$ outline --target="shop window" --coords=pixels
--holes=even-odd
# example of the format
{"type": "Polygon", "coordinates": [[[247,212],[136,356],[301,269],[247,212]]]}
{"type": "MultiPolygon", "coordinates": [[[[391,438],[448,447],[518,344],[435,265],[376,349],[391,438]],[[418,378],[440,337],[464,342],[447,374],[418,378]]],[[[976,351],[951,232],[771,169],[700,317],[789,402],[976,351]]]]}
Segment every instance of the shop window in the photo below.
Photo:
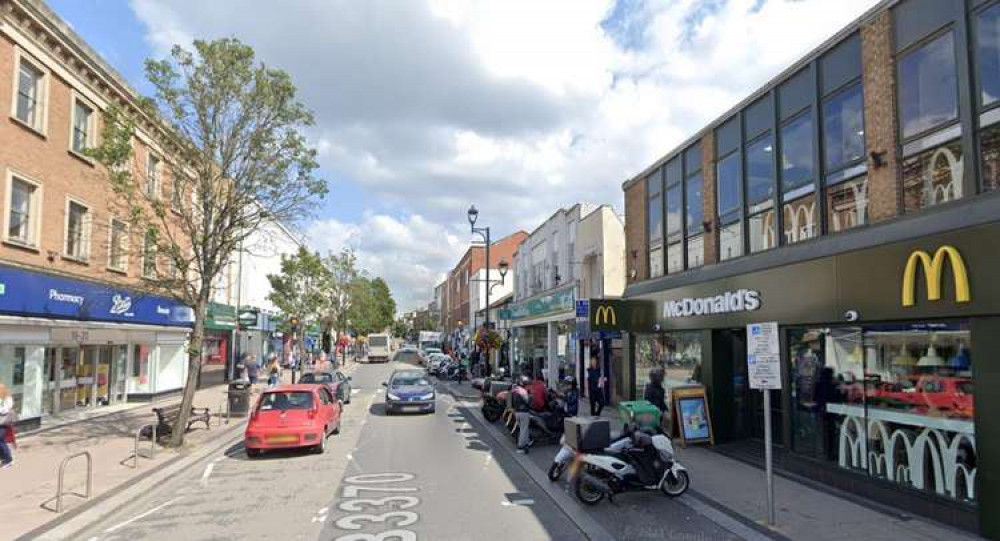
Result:
{"type": "Polygon", "coordinates": [[[6,385],[14,401],[16,411],[21,418],[29,418],[41,416],[44,387],[44,363],[45,347],[36,346],[6,345],[0,347],[0,382],[6,385]]]}
{"type": "Polygon", "coordinates": [[[978,14],[975,20],[976,42],[976,56],[978,63],[978,78],[980,82],[980,102],[983,107],[987,107],[1000,101],[1000,4],[996,4],[978,14]]]}
{"type": "Polygon", "coordinates": [[[667,246],[667,256],[666,271],[671,274],[679,272],[684,270],[684,260],[683,243],[679,242],[667,246]]]}
{"type": "Polygon", "coordinates": [[[825,172],[832,172],[864,159],[865,151],[863,95],[861,84],[856,84],[824,100],[823,106],[823,147],[825,172]]]}
{"type": "Polygon", "coordinates": [[[683,331],[657,334],[637,334],[635,381],[634,393],[638,400],[644,396],[645,387],[650,380],[649,375],[655,368],[664,372],[663,384],[666,389],[701,382],[702,350],[700,333],[695,331],[683,331]]]}
{"type": "Polygon", "coordinates": [[[1000,123],[986,129],[981,132],[981,153],[983,184],[983,191],[995,191],[1000,190],[1000,123]]]}
{"type": "Polygon", "coordinates": [[[719,232],[719,256],[721,262],[730,259],[743,255],[742,223],[738,220],[727,225],[721,225],[719,232]]]}
{"type": "Polygon", "coordinates": [[[150,372],[150,364],[151,350],[150,346],[143,344],[137,344],[133,346],[133,357],[128,385],[130,393],[147,393],[151,391],[150,372]]]}
{"type": "Polygon", "coordinates": [[[649,253],[650,277],[653,278],[661,276],[664,274],[664,254],[662,246],[658,246],[650,249],[649,253]]]}
{"type": "Polygon", "coordinates": [[[812,118],[810,113],[805,113],[782,127],[780,132],[781,154],[781,165],[782,173],[781,178],[782,190],[786,195],[813,182],[813,144],[814,134],[812,118]]]}
{"type": "Polygon", "coordinates": [[[792,244],[815,237],[818,233],[818,226],[816,204],[816,199],[814,195],[809,195],[784,204],[784,213],[783,232],[785,244],[792,244]]]}
{"type": "Polygon", "coordinates": [[[958,501],[976,502],[977,459],[975,442],[974,403],[970,333],[965,323],[933,323],[913,325],[877,325],[861,328],[815,329],[790,329],[788,339],[791,364],[793,410],[793,449],[884,481],[958,501]]]}
{"type": "Polygon", "coordinates": [[[868,219],[868,178],[864,176],[844,182],[826,188],[827,225],[830,232],[838,232],[867,224],[868,219]]]}
{"type": "Polygon", "coordinates": [[[956,140],[942,146],[905,158],[902,165],[904,209],[907,213],[961,198],[962,196],[964,166],[960,140],[956,140]]]}
{"type": "Polygon", "coordinates": [[[898,73],[900,120],[903,139],[909,139],[957,119],[958,113],[958,92],[955,50],[953,32],[949,31],[921,46],[902,55],[898,61],[898,73]]]}
{"type": "Polygon", "coordinates": [[[755,253],[773,248],[775,245],[775,233],[774,210],[771,208],[753,215],[749,219],[749,233],[750,249],[751,253],[755,253]]]}

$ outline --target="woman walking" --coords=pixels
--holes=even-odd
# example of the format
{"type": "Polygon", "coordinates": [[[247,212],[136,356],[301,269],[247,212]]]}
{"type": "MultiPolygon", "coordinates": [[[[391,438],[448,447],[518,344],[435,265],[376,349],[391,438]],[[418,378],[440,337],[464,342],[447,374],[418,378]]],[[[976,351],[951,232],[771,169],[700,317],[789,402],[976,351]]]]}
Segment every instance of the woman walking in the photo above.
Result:
{"type": "Polygon", "coordinates": [[[268,386],[271,387],[278,385],[280,378],[280,372],[281,368],[276,354],[272,353],[268,356],[269,373],[268,378],[268,386]]]}
{"type": "Polygon", "coordinates": [[[14,400],[5,384],[0,383],[0,468],[7,468],[13,466],[13,455],[7,443],[8,436],[13,434],[14,428],[17,418],[14,408],[14,400]]]}

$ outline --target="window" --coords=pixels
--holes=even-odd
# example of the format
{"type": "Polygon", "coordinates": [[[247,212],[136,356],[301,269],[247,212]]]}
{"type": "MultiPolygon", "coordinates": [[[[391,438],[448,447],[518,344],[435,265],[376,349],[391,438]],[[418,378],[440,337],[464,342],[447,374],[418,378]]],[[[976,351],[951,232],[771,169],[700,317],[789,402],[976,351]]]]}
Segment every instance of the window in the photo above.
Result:
{"type": "Polygon", "coordinates": [[[145,191],[148,198],[153,199],[158,198],[160,189],[159,182],[159,166],[160,160],[150,153],[147,158],[146,179],[145,191]]]}
{"type": "Polygon", "coordinates": [[[812,238],[818,234],[816,202],[814,195],[808,195],[785,204],[783,208],[784,215],[783,228],[784,240],[786,244],[791,244],[812,238]]]}
{"type": "Polygon", "coordinates": [[[668,240],[674,240],[680,236],[682,229],[682,189],[680,184],[679,184],[667,190],[666,194],[667,198],[666,203],[666,227],[668,240]]]}
{"type": "Polygon", "coordinates": [[[674,273],[682,271],[684,267],[683,263],[684,261],[684,257],[682,243],[678,241],[678,242],[671,244],[667,247],[667,267],[666,269],[667,273],[674,273]]]}
{"type": "Polygon", "coordinates": [[[782,127],[780,132],[782,173],[781,178],[783,192],[786,196],[791,192],[812,183],[813,177],[813,124],[811,114],[807,113],[798,117],[782,127]]]}
{"type": "Polygon", "coordinates": [[[826,188],[827,226],[830,232],[837,232],[860,226],[865,225],[868,219],[868,181],[866,175],[835,185],[826,188]]]}
{"type": "Polygon", "coordinates": [[[717,165],[718,203],[719,222],[720,226],[719,235],[719,260],[724,260],[743,255],[742,226],[740,222],[741,215],[740,188],[740,155],[737,151],[720,160],[717,165]]]}
{"type": "Polygon", "coordinates": [[[688,268],[695,268],[704,265],[704,234],[700,234],[692,237],[688,237],[687,242],[687,264],[688,268]]]}
{"type": "Polygon", "coordinates": [[[90,209],[77,201],[67,200],[66,236],[64,252],[67,257],[81,260],[85,260],[89,257],[90,215],[90,209]]]}
{"type": "Polygon", "coordinates": [[[183,177],[174,174],[175,178],[172,183],[171,202],[171,207],[173,210],[180,211],[183,209],[184,187],[183,177]]]}
{"type": "Polygon", "coordinates": [[[649,253],[650,261],[650,277],[658,277],[664,275],[664,253],[662,245],[650,249],[649,253]]]}
{"type": "Polygon", "coordinates": [[[8,186],[8,192],[9,196],[7,222],[7,240],[27,246],[36,246],[38,234],[37,230],[40,214],[40,186],[18,177],[10,176],[8,186]]]}
{"type": "Polygon", "coordinates": [[[698,267],[704,264],[704,240],[702,234],[704,228],[703,187],[703,178],[701,173],[696,173],[695,175],[687,179],[685,192],[686,204],[685,214],[686,218],[687,248],[687,264],[688,268],[698,267]]]}
{"type": "Polygon", "coordinates": [[[977,15],[975,22],[978,73],[980,84],[980,101],[983,107],[995,104],[1000,98],[1000,4],[995,4],[977,15]]]}
{"type": "Polygon", "coordinates": [[[637,334],[636,340],[635,394],[638,398],[644,396],[645,388],[649,381],[649,373],[657,368],[663,372],[663,384],[666,389],[688,385],[701,381],[702,345],[699,331],[680,331],[655,334],[637,334]]]}
{"type": "Polygon", "coordinates": [[[775,188],[774,171],[774,149],[773,136],[767,135],[748,146],[746,159],[747,163],[746,182],[748,213],[749,217],[748,232],[751,254],[775,247],[774,192],[775,188]]]}
{"type": "Polygon", "coordinates": [[[143,250],[142,273],[143,277],[152,278],[156,276],[156,235],[154,231],[148,231],[144,237],[143,250]]]}
{"type": "Polygon", "coordinates": [[[663,207],[660,193],[648,199],[648,226],[650,262],[650,268],[651,278],[662,275],[663,267],[662,254],[663,230],[663,207]],[[658,257],[659,261],[655,261],[658,257]]]}
{"type": "Polygon", "coordinates": [[[833,462],[844,468],[885,481],[970,504],[977,501],[974,386],[972,377],[971,336],[966,322],[952,322],[837,328],[793,328],[788,330],[793,405],[792,412],[792,444],[793,451],[833,462]]]}
{"type": "Polygon", "coordinates": [[[75,99],[74,102],[71,147],[74,152],[82,153],[93,145],[94,122],[93,109],[79,99],[75,99]]]}
{"type": "Polygon", "coordinates": [[[755,253],[775,247],[775,233],[774,212],[772,207],[767,210],[763,211],[751,216],[749,220],[749,233],[750,249],[751,253],[755,253]]]}
{"type": "Polygon", "coordinates": [[[44,110],[46,85],[45,72],[22,56],[19,62],[14,117],[29,127],[40,132],[44,131],[44,110]]]}
{"type": "Polygon", "coordinates": [[[904,212],[910,212],[957,199],[962,197],[964,165],[960,141],[956,140],[936,148],[930,149],[904,159],[902,165],[904,212]]]}
{"type": "Polygon", "coordinates": [[[827,173],[838,170],[863,160],[865,153],[863,94],[861,84],[856,84],[824,100],[823,107],[823,136],[824,166],[827,173]]]}
{"type": "Polygon", "coordinates": [[[110,235],[108,255],[109,259],[108,264],[109,268],[124,272],[127,268],[127,253],[128,231],[127,225],[124,221],[117,219],[112,219],[110,226],[110,235]]]}
{"type": "Polygon", "coordinates": [[[956,62],[953,33],[949,31],[932,41],[914,50],[905,53],[898,61],[898,76],[901,125],[903,139],[909,139],[957,119],[958,109],[956,62]]]}

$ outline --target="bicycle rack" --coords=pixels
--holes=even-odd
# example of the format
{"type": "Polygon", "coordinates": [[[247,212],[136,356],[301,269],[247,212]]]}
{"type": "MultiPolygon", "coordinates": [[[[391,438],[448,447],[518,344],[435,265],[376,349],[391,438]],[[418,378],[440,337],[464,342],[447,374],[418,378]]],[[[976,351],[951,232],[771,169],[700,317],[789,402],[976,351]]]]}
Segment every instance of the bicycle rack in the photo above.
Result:
{"type": "Polygon", "coordinates": [[[155,450],[157,438],[156,424],[148,424],[139,428],[136,432],[134,440],[134,446],[133,463],[131,467],[134,469],[138,468],[139,459],[141,455],[139,450],[141,435],[142,431],[147,427],[151,427],[150,451],[148,456],[142,458],[154,459],[155,455],[155,450]]]}
{"type": "Polygon", "coordinates": [[[63,459],[60,465],[58,475],[56,503],[56,513],[62,513],[62,500],[64,493],[64,475],[66,466],[69,461],[78,457],[85,456],[87,460],[87,473],[86,494],[84,498],[89,500],[92,494],[92,475],[93,471],[92,464],[92,457],[90,451],[83,451],[69,456],[63,459]]]}
{"type": "Polygon", "coordinates": [[[223,410],[225,410],[225,424],[229,424],[230,415],[230,409],[228,397],[222,400],[218,405],[217,410],[217,416],[219,420],[220,426],[223,422],[223,410]]]}

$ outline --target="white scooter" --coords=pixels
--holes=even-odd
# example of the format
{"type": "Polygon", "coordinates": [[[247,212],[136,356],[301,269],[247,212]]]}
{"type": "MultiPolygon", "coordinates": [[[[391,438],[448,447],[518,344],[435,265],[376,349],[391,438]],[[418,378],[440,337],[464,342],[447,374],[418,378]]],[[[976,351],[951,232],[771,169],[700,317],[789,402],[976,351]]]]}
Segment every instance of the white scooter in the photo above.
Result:
{"type": "MultiPolygon", "coordinates": [[[[560,438],[560,449],[555,456],[548,472],[549,481],[557,481],[571,464],[577,453],[575,449],[566,442],[565,434],[560,438]]],[[[630,445],[630,435],[624,433],[601,452],[607,454],[615,455],[620,453],[630,445]]]]}

